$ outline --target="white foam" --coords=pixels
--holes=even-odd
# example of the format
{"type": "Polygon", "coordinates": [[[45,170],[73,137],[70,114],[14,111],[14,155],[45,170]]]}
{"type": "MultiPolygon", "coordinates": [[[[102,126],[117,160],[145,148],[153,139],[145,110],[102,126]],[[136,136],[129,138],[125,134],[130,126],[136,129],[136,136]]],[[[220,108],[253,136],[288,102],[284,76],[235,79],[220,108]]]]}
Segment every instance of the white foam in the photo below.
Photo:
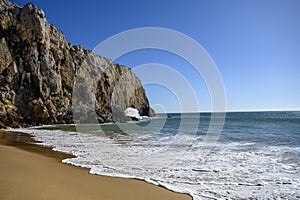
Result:
{"type": "Polygon", "coordinates": [[[148,118],[147,116],[140,116],[139,111],[137,109],[130,107],[129,107],[124,111],[125,115],[125,116],[132,117],[137,118],[135,119],[142,120],[148,118]]]}
{"type": "MultiPolygon", "coordinates": [[[[102,175],[142,179],[153,184],[163,186],[174,191],[191,194],[196,199],[207,199],[211,198],[218,199],[234,199],[249,198],[276,199],[280,198],[293,199],[300,196],[300,162],[284,163],[284,153],[292,152],[300,155],[300,147],[274,146],[259,147],[247,150],[248,146],[255,145],[252,143],[220,143],[216,147],[206,158],[200,157],[202,149],[196,145],[188,149],[184,146],[176,146],[176,149],[171,149],[164,151],[164,145],[157,145],[162,142],[160,137],[157,142],[152,140],[155,136],[155,133],[149,133],[140,135],[128,136],[129,140],[122,140],[123,144],[114,138],[103,137],[96,134],[91,134],[75,132],[67,132],[56,130],[40,130],[32,129],[13,129],[9,131],[27,132],[35,137],[33,138],[46,146],[51,147],[55,150],[75,155],[76,157],[63,160],[63,163],[73,164],[72,165],[90,168],[90,173],[102,175]],[[161,152],[165,153],[164,156],[159,156],[161,152]]],[[[169,143],[173,136],[167,136],[165,145],[169,143]]],[[[182,141],[190,141],[188,137],[182,141]]]]}

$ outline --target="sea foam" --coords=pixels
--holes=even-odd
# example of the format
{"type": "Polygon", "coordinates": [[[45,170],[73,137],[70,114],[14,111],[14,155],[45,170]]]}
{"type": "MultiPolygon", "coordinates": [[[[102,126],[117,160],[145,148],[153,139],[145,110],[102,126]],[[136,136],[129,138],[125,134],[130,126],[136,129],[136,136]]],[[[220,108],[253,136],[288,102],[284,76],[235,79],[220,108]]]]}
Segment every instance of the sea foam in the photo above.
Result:
{"type": "MultiPolygon", "coordinates": [[[[99,133],[94,133],[66,132],[58,130],[45,130],[30,128],[28,129],[12,129],[12,131],[21,131],[31,134],[39,144],[53,148],[53,150],[67,153],[75,155],[76,157],[63,160],[64,163],[91,169],[89,173],[103,175],[142,179],[153,184],[163,186],[171,190],[192,195],[194,199],[246,198],[267,198],[271,199],[276,198],[295,199],[300,196],[300,178],[299,174],[300,168],[299,162],[286,163],[283,156],[289,153],[300,155],[300,147],[272,146],[258,147],[253,143],[229,142],[231,143],[219,143],[208,157],[201,158],[201,149],[197,145],[188,150],[178,145],[177,150],[183,149],[184,153],[171,162],[162,165],[158,163],[164,163],[164,157],[154,156],[156,152],[161,152],[163,147],[151,142],[153,134],[147,134],[140,137],[135,135],[134,140],[132,140],[127,143],[119,143],[115,136],[111,137],[106,137],[99,133]],[[150,166],[145,165],[145,161],[153,164],[150,166]]],[[[174,157],[171,150],[164,156],[174,157]]]]}

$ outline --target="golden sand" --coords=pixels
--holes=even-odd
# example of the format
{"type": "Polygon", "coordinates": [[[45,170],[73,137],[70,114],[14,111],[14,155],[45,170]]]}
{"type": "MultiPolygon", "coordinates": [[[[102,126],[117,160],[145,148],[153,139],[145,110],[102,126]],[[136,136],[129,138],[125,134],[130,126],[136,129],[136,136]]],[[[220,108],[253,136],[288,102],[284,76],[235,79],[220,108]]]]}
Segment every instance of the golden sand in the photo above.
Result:
{"type": "Polygon", "coordinates": [[[161,187],[150,184],[140,180],[119,178],[94,175],[89,174],[87,169],[73,166],[61,163],[61,159],[71,156],[65,154],[54,152],[49,149],[30,144],[30,138],[24,134],[19,134],[0,131],[0,199],[12,200],[41,199],[47,200],[58,199],[86,200],[90,199],[111,200],[192,200],[190,196],[173,192],[161,187]]]}

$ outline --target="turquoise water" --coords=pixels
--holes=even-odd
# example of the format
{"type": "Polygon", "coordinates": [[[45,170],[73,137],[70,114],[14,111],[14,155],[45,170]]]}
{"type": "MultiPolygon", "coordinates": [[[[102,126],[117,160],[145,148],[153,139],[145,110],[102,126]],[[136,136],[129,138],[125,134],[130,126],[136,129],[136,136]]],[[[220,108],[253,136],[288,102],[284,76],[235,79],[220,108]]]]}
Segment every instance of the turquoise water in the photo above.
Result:
{"type": "Polygon", "coordinates": [[[91,125],[68,125],[26,129],[20,130],[32,134],[36,140],[41,141],[44,145],[53,147],[55,150],[75,154],[77,158],[67,159],[62,162],[80,166],[90,168],[90,173],[143,179],[154,184],[162,185],[173,190],[190,194],[196,199],[251,199],[300,199],[300,112],[234,112],[226,114],[223,128],[217,141],[213,146],[205,141],[209,125],[213,128],[222,126],[222,119],[217,117],[213,122],[211,113],[169,114],[159,114],[155,117],[136,123],[91,125]],[[208,149],[207,154],[202,153],[208,149]]]}

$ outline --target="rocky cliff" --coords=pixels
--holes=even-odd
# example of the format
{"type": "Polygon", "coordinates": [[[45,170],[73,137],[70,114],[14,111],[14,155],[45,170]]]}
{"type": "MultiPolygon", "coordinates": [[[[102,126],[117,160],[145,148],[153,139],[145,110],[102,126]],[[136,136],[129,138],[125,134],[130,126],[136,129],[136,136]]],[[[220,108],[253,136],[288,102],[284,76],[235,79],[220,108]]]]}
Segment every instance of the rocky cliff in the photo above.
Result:
{"type": "Polygon", "coordinates": [[[74,123],[73,116],[74,112],[80,117],[75,120],[88,121],[93,117],[100,122],[117,121],[124,121],[124,110],[128,107],[133,107],[139,110],[140,114],[149,116],[153,113],[140,81],[129,68],[114,63],[110,60],[96,55],[80,46],[75,46],[67,42],[62,32],[47,22],[44,12],[28,2],[23,8],[6,0],[0,0],[0,116],[0,127],[14,127],[32,125],[62,123],[74,123]]]}

